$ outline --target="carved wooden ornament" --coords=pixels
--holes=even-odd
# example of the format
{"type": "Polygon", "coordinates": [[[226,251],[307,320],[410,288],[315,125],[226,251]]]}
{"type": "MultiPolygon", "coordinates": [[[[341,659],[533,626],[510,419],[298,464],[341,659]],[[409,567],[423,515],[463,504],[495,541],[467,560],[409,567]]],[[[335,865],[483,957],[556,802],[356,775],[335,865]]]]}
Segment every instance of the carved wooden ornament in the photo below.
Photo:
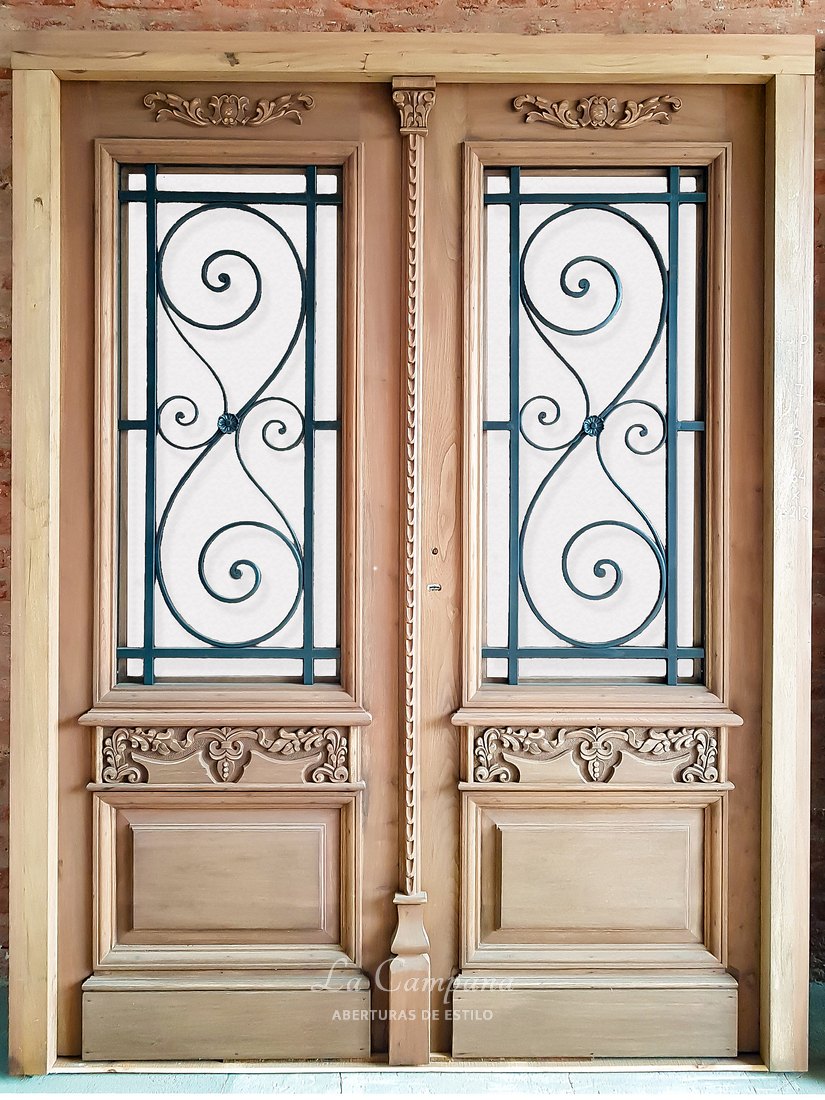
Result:
{"type": "Polygon", "coordinates": [[[584,781],[605,784],[612,778],[624,754],[652,763],[667,761],[684,762],[676,778],[683,783],[714,783],[719,780],[717,738],[710,729],[579,728],[569,729],[489,727],[475,736],[473,756],[473,774],[476,782],[510,782],[518,780],[518,767],[504,759],[504,754],[525,759],[549,760],[570,754],[584,781]]]}
{"type": "Polygon", "coordinates": [[[420,563],[419,499],[420,379],[421,277],[422,250],[421,233],[423,212],[421,201],[424,149],[428,115],[435,101],[434,81],[400,79],[393,81],[392,99],[400,114],[400,130],[404,142],[402,186],[404,190],[404,348],[405,374],[403,515],[404,519],[403,560],[403,706],[404,747],[402,780],[404,795],[404,888],[407,895],[418,893],[417,840],[417,759],[419,614],[418,599],[420,563]]]}
{"type": "Polygon", "coordinates": [[[682,106],[682,99],[669,95],[652,97],[640,102],[629,100],[621,103],[615,98],[597,95],[583,98],[572,104],[567,100],[551,102],[539,96],[523,94],[513,100],[513,109],[525,112],[525,123],[541,122],[567,129],[594,128],[628,129],[644,122],[654,121],[664,124],[670,124],[672,113],[678,112],[682,106]]]}
{"type": "Polygon", "coordinates": [[[349,778],[347,737],[343,731],[334,727],[319,727],[292,729],[275,727],[243,728],[222,727],[202,728],[119,728],[105,731],[102,741],[100,774],[103,783],[147,783],[149,778],[146,763],[174,763],[197,755],[213,783],[238,783],[255,752],[270,759],[311,759],[322,753],[321,759],[310,766],[304,778],[314,783],[347,782],[349,778]]]}
{"type": "Polygon", "coordinates": [[[221,125],[227,127],[246,126],[257,127],[279,119],[290,119],[300,125],[303,120],[302,112],[314,109],[314,99],[305,93],[288,93],[272,99],[260,99],[253,108],[247,96],[228,93],[211,95],[205,107],[201,98],[197,97],[187,100],[177,94],[158,91],[145,95],[143,102],[146,107],[156,112],[154,120],[172,119],[200,127],[221,125]]]}

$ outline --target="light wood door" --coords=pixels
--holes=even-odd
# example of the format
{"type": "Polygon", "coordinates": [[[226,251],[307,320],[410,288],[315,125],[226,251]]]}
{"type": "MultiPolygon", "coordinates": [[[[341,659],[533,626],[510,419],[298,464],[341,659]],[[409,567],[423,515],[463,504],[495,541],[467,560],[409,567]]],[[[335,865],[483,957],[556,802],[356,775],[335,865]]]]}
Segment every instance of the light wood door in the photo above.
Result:
{"type": "Polygon", "coordinates": [[[428,178],[425,262],[424,475],[422,879],[431,895],[426,916],[437,976],[460,970],[453,986],[453,1020],[437,1027],[436,1047],[459,1057],[719,1056],[758,1049],[762,501],[762,248],[764,95],[754,87],[511,84],[439,87],[427,138],[428,178]],[[456,912],[455,938],[440,933],[456,912]]]}
{"type": "Polygon", "coordinates": [[[64,373],[61,568],[59,1053],[96,1060],[368,1058],[423,1062],[431,1051],[461,1058],[724,1056],[759,1048],[758,960],[762,521],[762,263],[764,90],[756,86],[476,86],[402,80],[394,84],[66,84],[64,91],[64,373]]]}

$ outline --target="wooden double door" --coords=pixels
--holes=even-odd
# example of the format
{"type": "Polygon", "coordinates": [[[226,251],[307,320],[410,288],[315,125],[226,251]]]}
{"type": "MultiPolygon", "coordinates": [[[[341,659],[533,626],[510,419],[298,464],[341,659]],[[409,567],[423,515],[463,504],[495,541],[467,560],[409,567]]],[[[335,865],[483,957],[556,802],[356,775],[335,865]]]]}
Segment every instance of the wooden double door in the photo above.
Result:
{"type": "Polygon", "coordinates": [[[761,622],[763,91],[761,86],[442,84],[400,77],[390,84],[66,83],[63,95],[63,312],[65,332],[61,475],[59,1053],[95,1060],[389,1059],[413,1064],[439,1053],[461,1058],[722,1057],[758,1049],[761,622]]]}

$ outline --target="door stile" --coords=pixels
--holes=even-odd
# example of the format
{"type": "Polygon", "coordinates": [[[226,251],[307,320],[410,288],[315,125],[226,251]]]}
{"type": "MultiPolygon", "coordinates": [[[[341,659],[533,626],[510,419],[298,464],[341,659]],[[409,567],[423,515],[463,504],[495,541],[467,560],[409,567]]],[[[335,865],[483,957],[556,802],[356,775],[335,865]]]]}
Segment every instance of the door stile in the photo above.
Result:
{"type": "Polygon", "coordinates": [[[58,604],[61,358],[60,275],[61,240],[60,83],[51,71],[14,73],[14,271],[13,316],[14,367],[12,389],[14,436],[12,479],[12,617],[10,803],[10,915],[9,990],[10,999],[9,1048],[10,1073],[37,1074],[49,1072],[57,1050],[58,728],[58,604]]]}
{"type": "Polygon", "coordinates": [[[391,947],[395,956],[390,965],[390,995],[389,1062],[394,1065],[427,1064],[430,1054],[429,997],[430,975],[429,942],[424,923],[427,894],[421,890],[418,853],[420,829],[419,700],[421,619],[420,614],[421,556],[420,508],[421,462],[420,378],[423,340],[422,321],[422,272],[424,151],[428,117],[436,99],[434,78],[396,78],[392,81],[392,101],[399,110],[402,141],[403,264],[402,279],[404,329],[403,338],[404,380],[402,485],[403,490],[402,579],[402,707],[403,741],[400,820],[400,888],[394,899],[399,919],[391,947]]]}

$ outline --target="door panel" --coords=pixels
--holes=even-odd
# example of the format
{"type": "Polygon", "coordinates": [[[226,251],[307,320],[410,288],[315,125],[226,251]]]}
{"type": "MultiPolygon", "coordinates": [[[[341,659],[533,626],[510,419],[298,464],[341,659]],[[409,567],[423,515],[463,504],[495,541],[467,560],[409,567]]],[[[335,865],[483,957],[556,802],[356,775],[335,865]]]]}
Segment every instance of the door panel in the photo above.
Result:
{"type": "MultiPolygon", "coordinates": [[[[143,102],[145,88],[78,83],[66,88],[64,184],[68,206],[78,214],[64,225],[67,398],[62,412],[70,447],[62,476],[64,565],[61,612],[60,1053],[95,1058],[136,1057],[271,1057],[304,1056],[361,1057],[386,1045],[386,1021],[378,1018],[371,1038],[368,1007],[381,1009],[387,994],[363,977],[389,955],[396,878],[397,556],[399,446],[399,231],[397,126],[384,90],[360,85],[289,88],[316,101],[297,128],[294,117],[272,118],[266,129],[156,118],[143,102]],[[204,683],[117,683],[113,662],[117,577],[108,570],[107,532],[116,529],[112,419],[106,417],[107,395],[115,402],[119,346],[109,319],[116,314],[113,212],[117,197],[117,163],[194,164],[209,167],[234,166],[345,164],[342,288],[338,310],[343,416],[346,428],[340,486],[341,687],[256,681],[204,683]],[[225,1029],[227,1006],[241,1003],[247,991],[257,991],[266,1027],[225,1029]],[[330,971],[330,1004],[359,1011],[339,1026],[307,1027],[330,971]],[[184,1003],[194,1016],[189,1030],[167,1025],[184,1003]],[[178,978],[181,970],[204,979],[198,989],[178,978]],[[95,324],[100,373],[95,414],[95,324]],[[367,774],[380,776],[364,798],[367,774]],[[364,720],[375,737],[359,738],[364,720]],[[371,194],[368,227],[362,212],[371,194]],[[131,1027],[135,1043],[122,1044],[131,1027]]],[[[229,559],[218,593],[235,597],[248,565],[233,573],[229,559]]],[[[214,89],[183,85],[177,91],[207,103],[214,89]]],[[[230,90],[256,104],[262,93],[254,86],[230,90]]],[[[336,344],[335,328],[325,324],[326,355],[336,344]]],[[[183,431],[194,420],[190,412],[167,426],[183,431]]],[[[194,368],[175,351],[185,382],[194,368]]],[[[214,303],[209,323],[226,320],[214,303]]],[[[245,287],[238,263],[229,276],[245,287]]],[[[330,416],[318,397],[316,418],[330,416]]],[[[277,423],[265,443],[279,443],[277,423]]],[[[191,283],[201,280],[199,259],[191,283]]]]}
{"type": "MultiPolygon", "coordinates": [[[[594,123],[588,111],[598,93],[617,100],[615,119],[641,99],[638,88],[558,87],[440,88],[439,107],[464,120],[465,289],[463,690],[454,722],[463,728],[462,955],[455,990],[454,1055],[489,1057],[492,1039],[476,1010],[492,1012],[510,1050],[538,1058],[550,1052],[547,1036],[524,1026],[535,1015],[551,1028],[560,1006],[594,1028],[583,1047],[560,1026],[558,1055],[633,1054],[633,1043],[611,1035],[608,1002],[601,1011],[588,974],[602,970],[630,992],[616,1012],[630,1021],[654,988],[675,984],[683,992],[659,1005],[646,1054],[726,1055],[758,1046],[758,881],[760,696],[761,472],[761,330],[746,318],[761,315],[762,95],[758,89],[667,88],[677,105],[666,128],[654,120],[623,127],[594,123]],[[603,459],[617,399],[654,401],[640,372],[619,394],[589,392],[599,371],[615,372],[619,357],[606,338],[633,302],[618,295],[623,263],[643,264],[628,245],[609,269],[602,258],[611,245],[607,230],[560,239],[541,261],[528,255],[544,225],[555,225],[591,192],[591,217],[643,211],[645,203],[597,194],[600,179],[627,193],[627,177],[661,174],[667,164],[673,180],[703,169],[707,188],[706,293],[699,295],[699,377],[708,407],[697,424],[668,407],[656,434],[657,417],[636,416],[638,453],[685,429],[704,429],[708,446],[698,485],[706,524],[703,608],[705,666],[693,685],[674,682],[685,662],[674,660],[673,679],[650,666],[653,614],[637,633],[617,616],[608,622],[617,660],[641,642],[641,657],[609,668],[615,653],[599,637],[594,614],[634,578],[614,538],[575,562],[575,542],[604,520],[627,524],[627,515],[591,515],[599,485],[576,474],[566,501],[557,496],[545,518],[539,554],[527,546],[524,524],[538,477],[550,478],[548,462],[519,501],[509,545],[522,539],[510,573],[511,603],[524,619],[533,606],[526,576],[532,551],[535,578],[569,586],[550,604],[555,617],[567,610],[568,629],[542,615],[556,641],[520,640],[547,662],[538,678],[524,681],[525,661],[509,666],[484,635],[485,610],[499,591],[485,589],[487,562],[496,549],[487,518],[509,491],[506,450],[485,463],[481,429],[506,429],[527,450],[531,426],[542,462],[560,439],[551,437],[581,394],[565,392],[565,362],[577,366],[588,401],[564,439],[577,462],[588,439],[603,459]],[[510,270],[491,284],[488,266],[498,256],[483,212],[484,170],[495,173],[487,203],[508,201],[519,168],[525,181],[520,249],[510,253],[510,270]],[[533,388],[510,388],[511,412],[486,411],[484,373],[498,370],[507,407],[507,365],[515,358],[535,373],[533,388]],[[489,318],[509,317],[510,337],[490,339],[489,318]],[[529,295],[548,294],[556,286],[553,316],[529,295]],[[527,94],[543,118],[513,108],[527,94]],[[710,1037],[699,1022],[705,1011],[719,1024],[710,1037]],[[611,905],[616,879],[624,866],[622,898],[611,905]],[[534,194],[537,186],[557,193],[556,205],[534,194]],[[536,348],[512,342],[516,324],[536,348]],[[573,113],[561,124],[551,105],[573,113]],[[570,653],[578,637],[593,649],[570,653]],[[525,414],[546,395],[529,426],[525,414]],[[595,657],[597,669],[588,679],[586,659],[595,657]],[[542,353],[541,368],[522,357],[542,353]],[[526,913],[519,928],[509,913],[526,913]]],[[[680,366],[686,353],[667,333],[687,321],[681,273],[665,294],[662,365],[680,366]]],[[[646,508],[633,519],[663,551],[663,576],[671,550],[646,508]]],[[[659,586],[669,632],[678,630],[666,596],[679,574],[659,586]]],[[[633,504],[626,466],[618,489],[624,509],[633,504]]]]}
{"type": "MultiPolygon", "coordinates": [[[[405,188],[397,114],[389,85],[233,85],[173,84],[178,101],[143,100],[155,87],[64,83],[64,234],[64,456],[61,480],[59,1053],[92,1059],[382,1057],[388,1048],[388,983],[399,873],[410,811],[416,830],[431,974],[430,1051],[460,1057],[725,1056],[758,1049],[759,845],[761,707],[763,90],[757,86],[439,85],[428,120],[422,202],[420,417],[420,649],[417,659],[417,797],[398,814],[403,759],[401,568],[405,271],[401,251],[405,188]],[[338,309],[313,310],[310,292],[295,348],[340,348],[341,411],[314,406],[319,435],[341,429],[337,574],[341,635],[319,653],[301,649],[298,672],[261,661],[261,676],[225,650],[217,674],[204,675],[145,619],[146,604],[131,596],[144,640],[126,637],[117,599],[124,520],[118,505],[118,455],[142,419],[117,403],[127,295],[118,270],[120,164],[143,179],[146,172],[228,176],[217,204],[246,203],[262,173],[292,170],[303,201],[330,165],[342,172],[342,242],[338,309]],[[487,247],[485,187],[510,219],[514,177],[529,188],[571,183],[565,200],[532,207],[530,230],[600,178],[666,193],[657,245],[664,271],[658,412],[637,426],[638,451],[669,433],[702,433],[707,444],[692,483],[696,598],[678,604],[697,633],[675,641],[666,615],[679,568],[668,574],[668,464],[646,486],[660,512],[645,545],[664,566],[655,659],[665,663],[652,672],[618,653],[634,630],[616,627],[593,675],[563,655],[528,679],[507,633],[512,605],[530,609],[514,556],[486,587],[491,510],[503,504],[507,540],[525,518],[509,507],[511,453],[484,460],[484,434],[521,438],[525,400],[551,398],[534,427],[545,433],[569,406],[553,388],[512,388],[513,324],[535,342],[532,380],[554,382],[547,326],[523,298],[528,260],[547,267],[576,325],[597,293],[607,302],[629,248],[600,265],[598,225],[586,250],[537,253],[487,247]],[[695,304],[667,277],[682,179],[706,195],[700,224],[695,304]],[[667,405],[668,366],[689,353],[668,343],[669,323],[694,324],[701,409],[675,413],[667,405]],[[255,123],[258,102],[302,94],[293,111],[255,123]],[[501,589],[505,641],[485,637],[485,619],[501,589]],[[486,412],[481,396],[489,378],[507,397],[504,415],[486,412]],[[627,105],[660,94],[667,126],[652,111],[627,105]],[[146,636],[165,651],[147,678],[146,636]],[[498,311],[505,335],[486,342],[487,317],[498,311]]],[[[212,498],[191,516],[175,561],[206,577],[224,621],[267,581],[251,552],[233,547],[210,575],[200,521],[243,497],[212,481],[212,498]]],[[[190,254],[206,327],[223,325],[234,288],[256,289],[229,239],[209,244],[229,275],[190,254]]],[[[585,598],[574,624],[584,628],[634,565],[608,548],[566,571],[585,598]]],[[[235,441],[247,410],[231,388],[255,356],[238,350],[209,439],[235,441]]],[[[553,512],[523,562],[557,586],[565,580],[553,512]]],[[[606,444],[613,391],[578,418],[575,451],[606,444]]],[[[307,557],[304,526],[286,553],[321,584],[329,550],[307,557]]],[[[313,492],[301,465],[271,467],[278,490],[313,492]]],[[[281,393],[302,415],[320,397],[304,381],[281,393]]],[[[582,372],[610,365],[609,325],[596,351],[585,349],[582,372]]],[[[155,313],[192,336],[156,281],[155,313]]],[[[189,431],[199,418],[185,402],[171,409],[170,430],[189,431]]],[[[156,529],[134,558],[152,573],[159,557],[156,529]]],[[[159,222],[158,245],[176,217],[195,210],[180,197],[159,222]]],[[[573,487],[571,512],[598,502],[586,480],[573,487]]],[[[308,635],[297,632],[271,660],[292,659],[308,635]]],[[[169,361],[188,380],[195,362],[178,349],[169,361]]],[[[294,616],[305,631],[314,620],[303,595],[294,616]]],[[[277,456],[282,418],[263,443],[277,456]]],[[[307,280],[310,238],[297,244],[307,280]]]]}

